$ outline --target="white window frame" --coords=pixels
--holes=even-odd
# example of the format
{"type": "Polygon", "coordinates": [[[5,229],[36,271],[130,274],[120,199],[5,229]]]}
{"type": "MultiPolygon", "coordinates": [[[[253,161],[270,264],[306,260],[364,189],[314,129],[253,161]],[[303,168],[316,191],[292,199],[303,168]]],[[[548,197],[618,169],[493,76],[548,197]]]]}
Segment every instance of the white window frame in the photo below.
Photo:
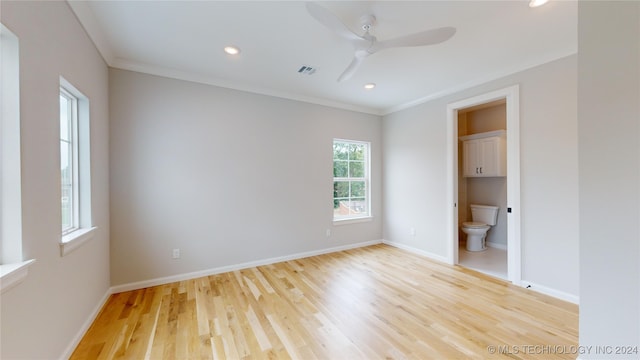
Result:
{"type": "Polygon", "coordinates": [[[17,285],[27,277],[29,266],[33,264],[35,260],[24,260],[22,249],[21,147],[20,142],[20,113],[19,42],[17,36],[2,24],[0,24],[0,76],[1,80],[0,99],[0,294],[17,285]]]}
{"type": "MultiPolygon", "coordinates": [[[[69,168],[70,172],[70,183],[66,184],[62,183],[61,190],[65,185],[71,187],[70,196],[70,213],[69,226],[62,229],[62,233],[63,237],[79,229],[80,228],[79,221],[79,171],[78,156],[79,158],[78,117],[78,98],[62,86],[60,87],[60,97],[66,99],[67,103],[66,116],[64,120],[61,113],[60,122],[62,128],[62,121],[66,122],[66,126],[68,129],[68,139],[60,138],[61,150],[64,143],[69,149],[70,156],[67,160],[70,164],[69,168]]],[[[63,161],[61,153],[60,161],[63,161]]],[[[64,177],[61,176],[61,182],[64,177]]]]}
{"type": "MultiPolygon", "coordinates": [[[[371,143],[364,141],[334,138],[332,144],[332,163],[335,168],[335,159],[333,157],[333,148],[337,142],[352,145],[365,145],[364,164],[364,177],[351,177],[348,173],[346,177],[333,177],[333,191],[335,191],[335,182],[340,181],[363,181],[365,185],[365,204],[367,211],[360,214],[352,214],[337,217],[335,211],[335,203],[336,199],[335,194],[332,196],[334,207],[333,220],[334,224],[345,224],[363,221],[368,221],[372,219],[371,198],[371,182],[370,178],[371,150],[371,143]]],[[[349,199],[353,198],[350,192],[349,199]]],[[[349,158],[347,161],[351,161],[349,158]]]]}
{"type": "MultiPolygon", "coordinates": [[[[67,113],[72,117],[71,138],[73,154],[72,159],[74,171],[72,176],[73,194],[74,199],[72,200],[73,214],[72,226],[61,232],[60,246],[61,256],[65,256],[92,238],[97,228],[93,226],[92,215],[91,193],[90,136],[89,99],[70,83],[60,76],[60,95],[71,100],[71,111],[67,113]]],[[[60,186],[58,187],[62,206],[62,173],[60,173],[60,186]]],[[[62,207],[60,221],[62,225],[62,207]]],[[[57,123],[61,126],[60,117],[57,123]]],[[[61,151],[59,145],[57,151],[61,151]]],[[[62,155],[60,152],[60,162],[62,155]]]]}

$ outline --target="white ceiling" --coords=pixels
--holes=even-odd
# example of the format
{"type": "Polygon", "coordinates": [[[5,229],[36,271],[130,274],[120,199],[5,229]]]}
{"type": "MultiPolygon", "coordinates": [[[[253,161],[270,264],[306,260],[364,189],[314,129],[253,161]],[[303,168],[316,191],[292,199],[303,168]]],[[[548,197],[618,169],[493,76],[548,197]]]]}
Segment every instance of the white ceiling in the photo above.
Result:
{"type": "Polygon", "coordinates": [[[374,14],[379,22],[372,32],[380,41],[438,27],[451,26],[458,28],[456,34],[446,42],[432,46],[388,49],[369,56],[351,79],[340,83],[335,81],[353,58],[353,49],[349,43],[319,23],[307,13],[304,1],[71,1],[70,5],[108,63],[112,67],[171,77],[376,114],[384,114],[575,53],[577,49],[577,1],[553,1],[539,8],[529,8],[527,0],[497,1],[477,1],[335,1],[318,3],[335,14],[356,33],[361,34],[359,18],[365,14],[374,14]],[[238,57],[230,57],[221,50],[229,43],[240,47],[242,52],[238,57]],[[318,68],[314,75],[301,75],[297,71],[303,64],[318,68]],[[364,90],[363,85],[369,82],[378,84],[374,90],[364,90]]]}

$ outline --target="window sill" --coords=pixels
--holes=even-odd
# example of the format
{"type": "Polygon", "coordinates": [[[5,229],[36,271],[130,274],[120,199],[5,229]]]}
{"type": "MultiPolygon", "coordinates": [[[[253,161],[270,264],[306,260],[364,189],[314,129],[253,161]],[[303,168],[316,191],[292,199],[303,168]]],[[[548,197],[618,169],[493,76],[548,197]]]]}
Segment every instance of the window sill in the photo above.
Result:
{"type": "Polygon", "coordinates": [[[345,219],[337,220],[333,220],[333,224],[336,225],[346,225],[356,223],[369,222],[373,220],[373,216],[366,216],[368,217],[354,218],[345,219]]]}
{"type": "Polygon", "coordinates": [[[73,232],[62,237],[60,244],[60,253],[63,257],[67,255],[73,251],[78,248],[92,238],[96,231],[98,227],[93,227],[89,228],[85,228],[79,229],[73,232]]]}
{"type": "Polygon", "coordinates": [[[26,277],[28,273],[28,267],[34,263],[35,259],[24,261],[24,262],[8,264],[0,265],[0,294],[6,291],[22,282],[26,277]]]}

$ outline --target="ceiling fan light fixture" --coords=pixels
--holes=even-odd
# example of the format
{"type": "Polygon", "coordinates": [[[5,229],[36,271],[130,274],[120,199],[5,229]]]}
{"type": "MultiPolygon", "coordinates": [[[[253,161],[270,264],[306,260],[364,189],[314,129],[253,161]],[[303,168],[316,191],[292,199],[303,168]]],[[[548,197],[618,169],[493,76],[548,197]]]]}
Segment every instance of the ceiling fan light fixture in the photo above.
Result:
{"type": "Polygon", "coordinates": [[[240,49],[238,47],[234,46],[225,46],[224,48],[224,52],[230,55],[237,55],[240,53],[240,49]]]}
{"type": "Polygon", "coordinates": [[[547,3],[550,0],[531,0],[529,3],[529,7],[533,8],[541,6],[547,3]]]}
{"type": "Polygon", "coordinates": [[[369,90],[373,89],[377,86],[376,85],[375,83],[368,83],[364,85],[364,89],[369,90]]]}

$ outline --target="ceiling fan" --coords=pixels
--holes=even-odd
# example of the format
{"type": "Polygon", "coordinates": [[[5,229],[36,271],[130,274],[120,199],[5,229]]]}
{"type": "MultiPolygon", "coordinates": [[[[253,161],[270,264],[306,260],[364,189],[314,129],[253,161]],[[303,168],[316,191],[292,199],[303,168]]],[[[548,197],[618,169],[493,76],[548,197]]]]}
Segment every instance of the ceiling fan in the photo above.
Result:
{"type": "Polygon", "coordinates": [[[370,31],[376,23],[376,19],[374,15],[365,15],[361,17],[362,28],[364,31],[364,35],[358,35],[353,32],[331,12],[325,8],[313,2],[307,2],[306,7],[309,14],[319,22],[347,40],[351,42],[355,49],[355,54],[353,59],[344,72],[338,77],[337,81],[340,82],[349,79],[356,71],[365,58],[381,50],[397,47],[404,47],[423,46],[437,44],[445,41],[449,39],[455,34],[456,30],[454,27],[442,27],[424,31],[384,41],[378,41],[376,37],[370,34],[370,31]]]}

